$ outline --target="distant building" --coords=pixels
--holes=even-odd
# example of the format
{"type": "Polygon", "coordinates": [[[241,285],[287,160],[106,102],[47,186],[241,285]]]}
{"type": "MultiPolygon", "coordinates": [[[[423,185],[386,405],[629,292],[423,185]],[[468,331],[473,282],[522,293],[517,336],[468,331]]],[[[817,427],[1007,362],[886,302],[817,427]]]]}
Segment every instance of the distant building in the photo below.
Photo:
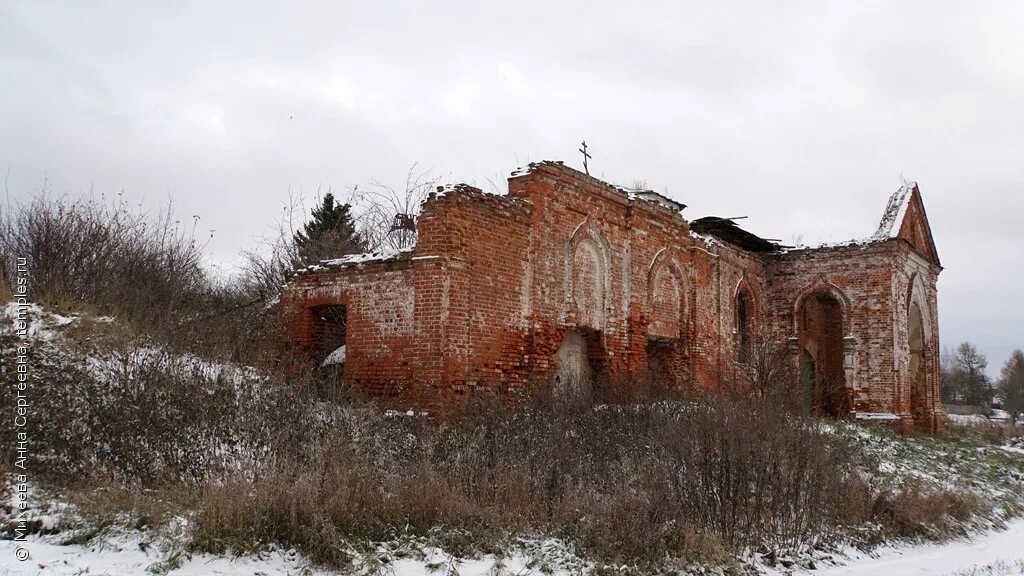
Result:
{"type": "Polygon", "coordinates": [[[682,215],[684,206],[653,192],[624,190],[555,162],[540,162],[512,175],[508,195],[492,195],[462,184],[428,197],[417,220],[418,243],[409,251],[345,257],[303,270],[286,286],[280,303],[297,341],[319,359],[344,345],[344,377],[391,408],[441,410],[478,392],[504,394],[530,386],[554,386],[559,393],[587,394],[596,381],[632,397],[644,396],[649,385],[694,386],[712,390],[739,377],[739,361],[753,343],[767,338],[785,348],[809,408],[835,416],[898,420],[903,429],[935,430],[941,425],[936,283],[941,268],[917,184],[907,183],[891,196],[876,233],[862,240],[814,247],[786,247],[744,231],[727,218],[703,218],[689,223],[682,215]]]}

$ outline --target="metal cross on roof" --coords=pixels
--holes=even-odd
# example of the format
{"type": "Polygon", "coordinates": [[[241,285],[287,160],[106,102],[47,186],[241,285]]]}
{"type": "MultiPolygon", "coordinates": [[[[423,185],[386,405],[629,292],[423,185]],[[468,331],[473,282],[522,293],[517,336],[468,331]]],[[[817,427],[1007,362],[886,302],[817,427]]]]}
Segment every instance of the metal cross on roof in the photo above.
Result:
{"type": "Polygon", "coordinates": [[[584,139],[582,143],[582,147],[578,150],[583,154],[583,162],[586,174],[589,175],[588,160],[592,157],[587,151],[587,145],[584,139]]]}

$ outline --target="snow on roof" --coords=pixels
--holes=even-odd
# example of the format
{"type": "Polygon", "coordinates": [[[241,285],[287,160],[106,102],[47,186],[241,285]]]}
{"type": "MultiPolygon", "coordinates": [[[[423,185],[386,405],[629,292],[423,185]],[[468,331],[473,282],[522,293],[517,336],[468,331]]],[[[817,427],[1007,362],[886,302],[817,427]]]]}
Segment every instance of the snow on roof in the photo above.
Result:
{"type": "Polygon", "coordinates": [[[402,259],[414,251],[414,247],[398,249],[387,248],[365,253],[348,255],[334,259],[322,260],[316,264],[310,265],[298,270],[299,273],[310,272],[315,272],[329,269],[352,266],[356,266],[371,263],[382,262],[402,259]]]}
{"type": "Polygon", "coordinates": [[[474,187],[464,183],[458,183],[454,184],[436,185],[436,190],[429,193],[427,199],[431,199],[446,196],[461,189],[470,189],[474,187]]]}
{"type": "Polygon", "coordinates": [[[716,238],[711,235],[699,233],[691,229],[690,228],[689,232],[690,237],[694,239],[702,242],[709,247],[715,245],[722,245],[722,243],[716,238]]]}
{"type": "Polygon", "coordinates": [[[657,204],[677,212],[681,212],[687,205],[675,201],[659,193],[649,190],[632,190],[622,189],[631,200],[641,200],[657,204]]]}
{"type": "Polygon", "coordinates": [[[505,198],[512,202],[523,202],[526,200],[508,196],[507,191],[499,191],[484,189],[473,184],[463,183],[449,184],[437,186],[435,191],[431,191],[427,196],[425,201],[433,200],[439,198],[455,193],[462,192],[476,193],[505,198]]]}
{"type": "Polygon", "coordinates": [[[513,178],[525,176],[530,174],[533,170],[536,165],[536,163],[531,162],[525,166],[521,166],[517,168],[510,174],[509,179],[513,178]]]}
{"type": "Polygon", "coordinates": [[[842,248],[849,247],[862,247],[896,238],[899,232],[899,228],[907,211],[913,189],[917,187],[917,182],[905,180],[903,185],[892,194],[889,199],[881,220],[877,229],[871,236],[864,238],[858,238],[835,242],[829,242],[812,245],[801,244],[786,250],[783,252],[813,249],[842,248]]]}
{"type": "Polygon", "coordinates": [[[815,244],[806,244],[800,243],[790,247],[783,247],[779,252],[784,253],[806,250],[843,248],[852,247],[864,247],[874,242],[871,238],[856,238],[840,241],[823,242],[815,244]]]}
{"type": "Polygon", "coordinates": [[[902,221],[905,215],[911,196],[912,190],[917,186],[916,182],[904,180],[903,185],[895,192],[890,197],[888,204],[877,229],[870,239],[872,241],[881,241],[894,238],[899,234],[899,225],[902,221]]]}

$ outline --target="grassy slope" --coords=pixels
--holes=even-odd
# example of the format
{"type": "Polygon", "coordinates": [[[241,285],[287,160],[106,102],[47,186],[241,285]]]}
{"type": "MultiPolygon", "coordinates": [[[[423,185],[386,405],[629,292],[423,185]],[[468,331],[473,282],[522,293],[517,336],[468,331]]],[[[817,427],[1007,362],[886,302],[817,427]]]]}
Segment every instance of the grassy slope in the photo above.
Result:
{"type": "MultiPolygon", "coordinates": [[[[1024,512],[1024,454],[1000,448],[1011,439],[984,429],[957,429],[942,437],[906,438],[878,428],[840,422],[823,424],[824,428],[852,446],[860,473],[878,494],[871,516],[840,540],[826,543],[821,549],[835,551],[848,544],[867,548],[896,538],[941,540],[992,527],[1024,512]]],[[[127,541],[161,552],[154,564],[157,570],[172,569],[192,547],[190,529],[202,496],[194,490],[171,488],[159,490],[128,489],[106,483],[79,484],[72,488],[54,482],[36,485],[38,495],[33,501],[41,535],[36,537],[46,542],[95,545],[100,542],[127,541]]],[[[457,548],[484,555],[495,542],[487,542],[483,549],[473,544],[474,534],[458,534],[457,528],[424,535],[404,533],[397,526],[393,538],[383,541],[342,540],[351,568],[371,574],[397,562],[458,563],[439,549],[461,540],[464,544],[457,548]]],[[[575,572],[595,565],[579,555],[573,544],[541,534],[514,535],[499,544],[503,552],[492,559],[500,561],[501,554],[516,554],[518,565],[542,572],[557,570],[575,572]]],[[[38,313],[40,325],[36,336],[39,350],[70,350],[61,340],[72,337],[77,343],[116,340],[117,328],[105,320],[75,320],[38,313]]],[[[786,551],[794,564],[821,556],[820,550],[786,551]]],[[[778,562],[783,553],[760,553],[743,557],[744,562],[778,562]]],[[[257,549],[266,543],[253,543],[257,549]]]]}

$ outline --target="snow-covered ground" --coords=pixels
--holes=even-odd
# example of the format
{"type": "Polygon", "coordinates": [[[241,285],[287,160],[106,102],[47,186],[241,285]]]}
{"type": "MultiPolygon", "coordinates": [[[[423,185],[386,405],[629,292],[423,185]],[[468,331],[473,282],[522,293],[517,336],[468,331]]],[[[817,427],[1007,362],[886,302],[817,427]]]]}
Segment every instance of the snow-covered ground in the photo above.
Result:
{"type": "MultiPolygon", "coordinates": [[[[62,546],[35,538],[24,545],[0,540],[0,576],[30,574],[50,576],[167,574],[185,576],[212,575],[241,576],[245,575],[286,576],[298,575],[321,576],[338,573],[311,567],[307,559],[293,550],[272,550],[256,556],[234,557],[187,553],[149,545],[137,537],[119,537],[91,544],[62,546]],[[29,550],[30,557],[24,561],[16,559],[16,550],[20,545],[29,550]]],[[[765,574],[773,576],[811,574],[826,576],[1014,576],[1024,574],[1024,518],[1010,522],[1006,530],[989,532],[967,540],[937,545],[896,546],[849,558],[844,565],[807,569],[781,570],[765,569],[765,574]]],[[[439,551],[419,558],[405,558],[387,564],[365,563],[356,573],[401,576],[432,576],[454,574],[465,576],[483,576],[569,573],[521,556],[500,559],[493,556],[457,561],[439,551]]]]}
{"type": "Polygon", "coordinates": [[[886,548],[874,552],[872,556],[855,557],[846,565],[805,572],[826,576],[950,576],[970,575],[1003,576],[1024,574],[1024,519],[1017,519],[1010,523],[1005,531],[989,532],[964,541],[957,541],[940,545],[935,544],[886,548]]]}
{"type": "Polygon", "coordinates": [[[238,576],[259,574],[271,576],[328,574],[312,570],[306,560],[293,551],[273,552],[257,557],[232,558],[206,555],[182,556],[177,560],[165,558],[143,547],[138,539],[126,539],[87,546],[74,545],[66,546],[34,540],[23,545],[30,555],[24,562],[16,557],[16,542],[0,541],[0,576],[30,574],[42,576],[101,575],[119,576],[126,575],[171,574],[185,576],[218,575],[238,576]]]}

